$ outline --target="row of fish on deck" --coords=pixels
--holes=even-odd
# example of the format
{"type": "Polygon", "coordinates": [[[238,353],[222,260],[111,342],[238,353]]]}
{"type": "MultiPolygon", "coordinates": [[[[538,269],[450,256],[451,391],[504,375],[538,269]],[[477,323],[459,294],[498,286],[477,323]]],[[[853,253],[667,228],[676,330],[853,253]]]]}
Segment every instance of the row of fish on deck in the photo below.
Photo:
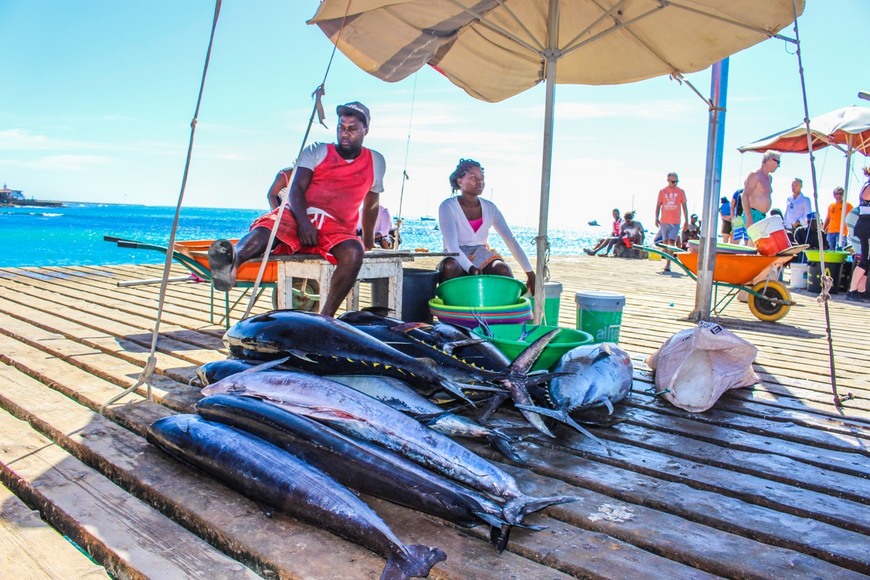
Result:
{"type": "Polygon", "coordinates": [[[382,578],[423,577],[447,555],[437,547],[404,544],[378,515],[353,492],[360,492],[427,513],[464,527],[490,525],[490,541],[499,552],[506,548],[512,526],[541,529],[525,522],[525,517],[550,505],[573,501],[572,495],[528,496],[508,472],[457,442],[452,437],[483,439],[514,463],[524,462],[511,444],[536,432],[554,438],[560,429],[577,429],[587,435],[591,444],[604,445],[571,417],[597,406],[609,411],[631,391],[633,369],[629,356],[613,344],[581,346],[567,353],[550,371],[527,372],[558,329],[536,340],[512,362],[490,343],[449,324],[406,323],[371,311],[350,312],[337,319],[307,312],[281,309],[242,320],[223,336],[231,358],[204,365],[197,370],[205,397],[196,404],[197,414],[178,414],[158,420],[149,428],[148,441],[261,503],[299,518],[359,544],[387,559],[382,578]],[[528,423],[507,412],[494,416],[510,400],[528,423]]]}

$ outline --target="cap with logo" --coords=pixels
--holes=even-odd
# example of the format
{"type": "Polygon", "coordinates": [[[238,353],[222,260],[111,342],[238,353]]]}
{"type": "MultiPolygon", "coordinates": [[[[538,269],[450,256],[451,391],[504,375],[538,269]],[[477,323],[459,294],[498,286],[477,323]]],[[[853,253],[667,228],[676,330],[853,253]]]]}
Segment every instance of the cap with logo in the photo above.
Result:
{"type": "Polygon", "coordinates": [[[360,119],[365,125],[367,129],[370,124],[370,111],[366,106],[359,102],[355,101],[343,105],[339,105],[336,110],[339,116],[348,115],[353,115],[360,119]]]}

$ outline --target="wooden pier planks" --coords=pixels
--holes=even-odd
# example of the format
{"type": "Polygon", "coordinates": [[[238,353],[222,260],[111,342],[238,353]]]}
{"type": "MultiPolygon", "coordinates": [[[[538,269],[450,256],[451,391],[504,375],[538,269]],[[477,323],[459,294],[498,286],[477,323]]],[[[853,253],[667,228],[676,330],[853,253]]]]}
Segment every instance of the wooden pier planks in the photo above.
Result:
{"type": "MultiPolygon", "coordinates": [[[[509,552],[497,556],[485,542],[485,529],[459,530],[407,510],[372,500],[401,537],[446,548],[450,560],[433,569],[433,577],[484,577],[559,575],[618,577],[657,575],[663,577],[816,575],[844,577],[870,572],[866,550],[868,402],[870,390],[861,371],[867,352],[850,348],[840,358],[841,344],[858,345],[864,334],[849,323],[867,307],[834,301],[831,305],[840,392],[851,389],[858,398],[840,414],[832,404],[827,379],[826,338],[813,297],[797,295],[805,307],[793,309],[781,324],[756,322],[744,304],[730,304],[722,323],[760,348],[756,369],[766,384],[755,389],[730,392],[707,414],[687,414],[644,393],[652,379],[642,360],[672,334],[693,324],[682,319],[691,308],[694,291],[686,277],[656,276],[660,262],[583,258],[555,258],[550,271],[565,286],[559,318],[563,326],[574,326],[573,292],[590,288],[622,291],[628,296],[620,341],[636,360],[635,395],[620,410],[624,423],[595,432],[608,442],[612,455],[567,432],[557,444],[531,439],[519,447],[530,460],[528,469],[511,467],[524,489],[576,492],[580,501],[550,508],[533,521],[550,526],[543,532],[515,530],[509,552]]],[[[160,277],[156,267],[42,268],[23,276],[16,270],[0,270],[0,361],[12,367],[0,374],[0,388],[12,376],[51,397],[62,396],[48,406],[66,409],[68,417],[90,412],[131,383],[142,369],[148,348],[157,287],[116,287],[119,279],[160,277]]],[[[63,434],[61,416],[33,409],[30,420],[68,453],[90,456],[101,472],[124,474],[127,488],[150,504],[167,506],[157,495],[147,500],[148,470],[123,469],[125,452],[139,448],[138,457],[156,454],[163,466],[174,463],[146,445],[140,434],[158,415],[188,410],[199,394],[186,383],[197,364],[224,357],[219,339],[223,329],[208,325],[208,286],[185,283],[170,286],[164,328],[169,339],[158,351],[157,404],[141,402],[142,390],[127,400],[140,402],[109,408],[106,426],[123,426],[123,436],[84,438],[80,444],[63,434]]],[[[274,554],[257,552],[246,541],[216,540],[229,525],[219,522],[192,528],[261,573],[319,574],[302,561],[284,562],[274,554]]],[[[176,489],[184,506],[162,510],[184,523],[209,506],[200,502],[217,484],[178,465],[176,489]]],[[[382,561],[364,550],[297,523],[291,534],[300,541],[323,541],[337,551],[336,562],[370,562],[358,569],[360,578],[379,572],[382,561]]],[[[289,533],[252,509],[245,516],[262,537],[289,533]]],[[[245,506],[247,500],[227,490],[225,496],[245,506]]],[[[490,449],[475,449],[500,462],[490,449]]],[[[0,407],[16,406],[7,397],[0,407]]]]}
{"type": "Polygon", "coordinates": [[[39,517],[39,512],[28,507],[5,486],[0,486],[0,568],[6,578],[29,579],[81,578],[91,580],[110,578],[103,567],[94,563],[70,542],[39,517]]]}

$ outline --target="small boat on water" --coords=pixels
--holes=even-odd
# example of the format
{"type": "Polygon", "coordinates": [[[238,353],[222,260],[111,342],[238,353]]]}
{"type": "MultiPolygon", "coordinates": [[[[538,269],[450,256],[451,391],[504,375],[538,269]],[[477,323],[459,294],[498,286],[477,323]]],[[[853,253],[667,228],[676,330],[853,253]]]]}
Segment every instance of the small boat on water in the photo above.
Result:
{"type": "Polygon", "coordinates": [[[596,221],[598,220],[591,220],[587,222],[589,226],[600,226],[600,224],[596,221]]]}
{"type": "Polygon", "coordinates": [[[431,216],[421,216],[419,219],[422,221],[435,221],[435,218],[431,216]]]}

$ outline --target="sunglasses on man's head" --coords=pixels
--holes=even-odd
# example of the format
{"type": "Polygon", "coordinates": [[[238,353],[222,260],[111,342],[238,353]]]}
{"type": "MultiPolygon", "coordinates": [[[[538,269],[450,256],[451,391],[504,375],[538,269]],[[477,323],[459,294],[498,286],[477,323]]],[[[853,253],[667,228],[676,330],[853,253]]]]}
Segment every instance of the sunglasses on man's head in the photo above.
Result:
{"type": "Polygon", "coordinates": [[[668,180],[669,183],[674,184],[678,183],[678,180],[668,180]]]}

